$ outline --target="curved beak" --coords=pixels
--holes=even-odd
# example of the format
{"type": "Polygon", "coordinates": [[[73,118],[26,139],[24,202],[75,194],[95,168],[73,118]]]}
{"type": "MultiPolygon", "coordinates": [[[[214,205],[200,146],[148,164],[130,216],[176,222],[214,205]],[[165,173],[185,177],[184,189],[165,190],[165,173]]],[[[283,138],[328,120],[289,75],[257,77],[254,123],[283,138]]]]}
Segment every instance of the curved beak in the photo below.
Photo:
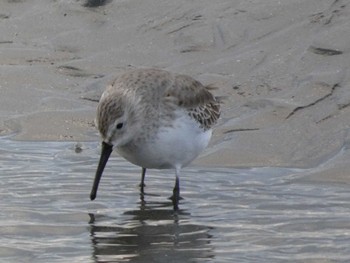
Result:
{"type": "Polygon", "coordinates": [[[113,150],[113,145],[109,144],[105,143],[107,142],[102,142],[102,145],[101,154],[97,170],[96,172],[94,181],[92,189],[90,195],[90,199],[93,200],[97,197],[96,196],[100,180],[102,176],[103,171],[111,153],[113,150]]]}

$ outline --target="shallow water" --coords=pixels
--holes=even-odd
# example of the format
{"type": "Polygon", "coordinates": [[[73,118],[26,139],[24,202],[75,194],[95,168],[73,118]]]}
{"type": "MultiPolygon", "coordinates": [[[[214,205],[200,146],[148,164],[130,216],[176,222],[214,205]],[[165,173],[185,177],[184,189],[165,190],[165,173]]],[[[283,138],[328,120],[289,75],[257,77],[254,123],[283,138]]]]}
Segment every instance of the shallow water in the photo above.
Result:
{"type": "Polygon", "coordinates": [[[146,195],[143,203],[140,199],[138,186],[141,169],[126,162],[116,156],[112,156],[104,173],[96,201],[90,202],[89,194],[99,155],[98,143],[83,143],[81,152],[77,151],[73,142],[18,142],[3,137],[0,141],[1,175],[0,188],[0,262],[7,262],[291,262],[349,262],[350,256],[350,191],[347,185],[327,184],[296,183],[294,179],[302,175],[304,170],[274,168],[234,169],[189,167],[183,170],[180,182],[183,200],[177,213],[173,211],[171,201],[167,199],[171,194],[174,180],[173,171],[148,171],[146,179],[146,195]]]}

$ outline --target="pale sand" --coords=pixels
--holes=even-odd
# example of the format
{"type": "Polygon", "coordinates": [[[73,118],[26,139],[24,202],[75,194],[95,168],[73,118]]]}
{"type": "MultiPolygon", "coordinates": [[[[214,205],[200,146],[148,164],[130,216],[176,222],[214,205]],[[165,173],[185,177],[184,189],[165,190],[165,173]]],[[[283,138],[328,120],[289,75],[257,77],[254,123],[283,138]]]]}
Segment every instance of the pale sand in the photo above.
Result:
{"type": "Polygon", "coordinates": [[[0,135],[15,133],[14,140],[47,140],[98,141],[99,137],[93,123],[98,98],[107,83],[116,75],[130,68],[156,67],[190,75],[206,84],[214,84],[220,88],[216,93],[227,98],[223,107],[223,113],[210,147],[195,163],[203,165],[226,166],[269,166],[311,168],[309,178],[322,181],[350,182],[347,142],[350,119],[350,58],[349,54],[350,38],[350,6],[348,1],[337,0],[239,1],[224,0],[220,1],[201,0],[195,1],[164,1],[148,0],[106,1],[104,6],[93,8],[83,7],[86,1],[8,0],[0,3],[0,135]]]}

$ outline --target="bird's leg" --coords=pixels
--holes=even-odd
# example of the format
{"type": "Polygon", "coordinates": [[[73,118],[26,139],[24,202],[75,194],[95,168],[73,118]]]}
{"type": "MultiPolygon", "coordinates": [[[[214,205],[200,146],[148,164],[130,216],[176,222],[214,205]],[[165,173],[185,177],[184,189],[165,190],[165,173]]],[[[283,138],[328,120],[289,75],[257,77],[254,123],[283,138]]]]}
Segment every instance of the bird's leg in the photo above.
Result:
{"type": "Polygon", "coordinates": [[[174,210],[178,210],[178,205],[180,198],[180,194],[179,177],[179,169],[176,169],[176,176],[175,185],[173,190],[173,194],[172,198],[174,210]]]}
{"type": "Polygon", "coordinates": [[[141,182],[139,186],[140,186],[140,189],[141,195],[144,195],[144,191],[145,183],[144,183],[146,172],[146,168],[142,167],[141,182]]]}
{"type": "Polygon", "coordinates": [[[173,190],[173,194],[172,198],[174,210],[178,210],[178,204],[180,197],[179,179],[177,176],[176,179],[175,185],[173,190]]]}

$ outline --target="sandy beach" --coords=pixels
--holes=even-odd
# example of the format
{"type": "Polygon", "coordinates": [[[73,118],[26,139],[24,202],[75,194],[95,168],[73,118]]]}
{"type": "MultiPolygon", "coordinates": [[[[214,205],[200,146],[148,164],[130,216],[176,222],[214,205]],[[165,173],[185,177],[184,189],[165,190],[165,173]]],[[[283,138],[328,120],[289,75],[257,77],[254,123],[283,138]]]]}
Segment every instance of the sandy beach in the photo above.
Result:
{"type": "Polygon", "coordinates": [[[274,262],[312,263],[349,262],[350,254],[349,190],[350,176],[350,52],[350,0],[177,0],[0,0],[0,210],[0,262],[135,262],[274,262]],[[189,75],[206,85],[216,86],[215,95],[223,97],[222,113],[208,148],[192,164],[181,171],[181,198],[178,212],[169,197],[173,192],[174,170],[147,170],[145,192],[141,194],[139,185],[141,169],[113,153],[103,175],[96,200],[90,201],[90,192],[100,154],[100,137],[94,123],[97,105],[103,90],[116,76],[130,69],[151,67],[189,75]]]}
{"type": "Polygon", "coordinates": [[[208,1],[154,1],[116,0],[112,1],[42,0],[9,0],[0,2],[0,135],[14,134],[13,140],[72,141],[98,141],[99,137],[94,124],[95,112],[98,100],[107,83],[119,74],[131,68],[154,67],[190,75],[204,83],[217,86],[216,95],[226,97],[221,116],[210,146],[195,163],[202,165],[240,167],[285,167],[308,168],[310,172],[303,180],[349,183],[349,152],[350,96],[349,49],[350,7],[348,2],[341,0],[279,1],[275,0],[259,1],[208,1]]]}

